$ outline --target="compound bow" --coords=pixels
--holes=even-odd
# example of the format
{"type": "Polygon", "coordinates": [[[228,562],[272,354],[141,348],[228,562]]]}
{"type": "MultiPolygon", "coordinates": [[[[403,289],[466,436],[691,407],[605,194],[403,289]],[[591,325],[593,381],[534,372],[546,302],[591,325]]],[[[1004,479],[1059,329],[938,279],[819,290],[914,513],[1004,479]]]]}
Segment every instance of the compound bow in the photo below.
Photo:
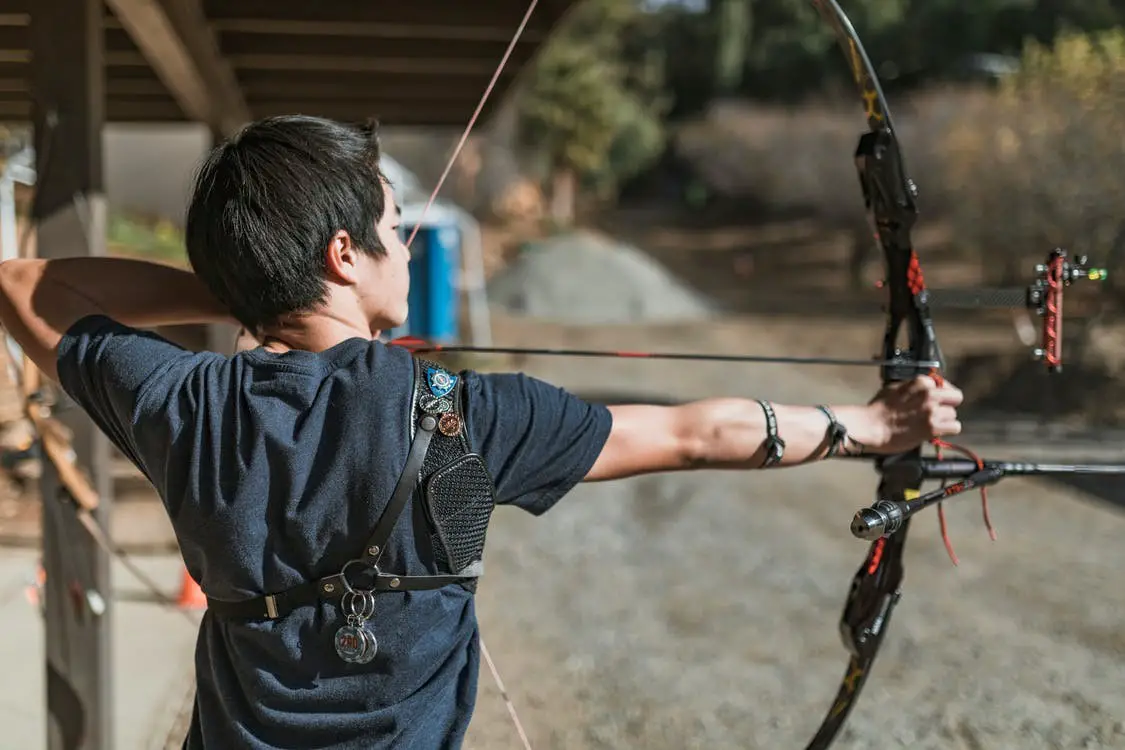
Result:
{"type": "MultiPolygon", "coordinates": [[[[852,524],[853,535],[873,542],[853,580],[840,623],[841,636],[851,656],[836,698],[806,750],[822,750],[830,746],[846,720],[870,672],[901,590],[904,572],[903,553],[912,514],[961,492],[989,485],[1005,476],[1081,473],[1125,474],[1125,465],[1055,465],[985,462],[968,453],[969,459],[946,459],[940,455],[941,442],[938,454],[935,458],[923,458],[920,447],[898,455],[876,458],[875,465],[881,476],[874,505],[857,512],[852,524]],[[943,487],[923,495],[920,488],[926,479],[943,479],[943,487]],[[956,484],[944,486],[949,478],[961,479],[956,484]]],[[[898,363],[881,366],[883,384],[925,375],[941,378],[941,367],[930,369],[930,361],[944,362],[931,315],[931,293],[927,290],[910,234],[917,215],[917,187],[907,172],[882,88],[852,24],[836,0],[810,0],[823,19],[832,28],[845,55],[865,109],[868,131],[861,136],[854,158],[870,223],[884,254],[887,321],[881,360],[898,363]]],[[[999,292],[1000,306],[1024,303],[1042,316],[1042,344],[1034,353],[1052,373],[1061,370],[1062,292],[1076,278],[1104,278],[1103,272],[1085,267],[1085,257],[1070,261],[1065,251],[1057,248],[1037,270],[1038,279],[1015,300],[999,292]]],[[[988,303],[979,292],[967,301],[971,307],[988,303]]]]}

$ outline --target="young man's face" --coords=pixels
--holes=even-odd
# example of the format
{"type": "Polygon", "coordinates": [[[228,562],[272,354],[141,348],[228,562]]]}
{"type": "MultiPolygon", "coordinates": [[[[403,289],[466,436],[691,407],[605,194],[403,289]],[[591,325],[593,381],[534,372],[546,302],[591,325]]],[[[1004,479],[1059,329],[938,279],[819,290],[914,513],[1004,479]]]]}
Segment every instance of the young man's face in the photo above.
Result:
{"type": "Polygon", "coordinates": [[[374,258],[374,272],[369,300],[373,303],[369,311],[373,330],[385,330],[399,326],[405,322],[408,310],[409,276],[409,251],[399,235],[400,214],[389,185],[385,181],[383,185],[385,210],[376,228],[379,239],[387,253],[381,258],[374,258]]]}

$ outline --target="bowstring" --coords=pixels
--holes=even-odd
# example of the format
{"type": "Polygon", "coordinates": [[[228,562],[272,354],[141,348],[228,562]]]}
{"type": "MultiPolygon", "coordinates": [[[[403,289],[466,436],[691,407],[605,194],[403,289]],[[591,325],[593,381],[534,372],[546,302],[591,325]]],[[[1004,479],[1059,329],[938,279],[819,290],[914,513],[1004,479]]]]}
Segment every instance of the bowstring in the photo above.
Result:
{"type": "Polygon", "coordinates": [[[494,72],[450,157],[447,162],[416,223],[405,244],[409,248],[412,244],[429,211],[452,170],[495,87],[529,22],[538,3],[538,0],[530,0],[528,7],[494,72]]]}
{"type": "MultiPolygon", "coordinates": [[[[538,0],[530,0],[525,12],[479,101],[460,137],[405,244],[409,249],[462,151],[486,104],[490,98],[497,84],[529,22],[538,4],[538,0]]],[[[525,750],[532,750],[532,746],[513,702],[508,694],[498,669],[489,652],[482,636],[478,632],[478,639],[483,657],[503,700],[525,750]]]]}

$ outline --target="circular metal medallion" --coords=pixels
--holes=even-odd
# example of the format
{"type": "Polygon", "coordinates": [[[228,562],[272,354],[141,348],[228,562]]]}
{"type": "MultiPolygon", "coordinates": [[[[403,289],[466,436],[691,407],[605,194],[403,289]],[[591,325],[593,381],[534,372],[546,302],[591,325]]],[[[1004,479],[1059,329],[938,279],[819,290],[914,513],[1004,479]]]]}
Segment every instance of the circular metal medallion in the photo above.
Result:
{"type": "Polygon", "coordinates": [[[364,638],[365,644],[364,650],[357,660],[357,663],[366,664],[372,661],[376,656],[378,649],[377,641],[375,635],[365,628],[361,626],[359,629],[364,638]]]}
{"type": "Polygon", "coordinates": [[[440,432],[444,435],[451,437],[457,436],[461,432],[462,426],[462,420],[456,413],[444,413],[440,418],[438,426],[440,432]]]}
{"type": "Polygon", "coordinates": [[[336,650],[341,659],[349,663],[364,663],[362,659],[369,646],[360,628],[350,624],[342,627],[336,632],[334,640],[336,650]]]}

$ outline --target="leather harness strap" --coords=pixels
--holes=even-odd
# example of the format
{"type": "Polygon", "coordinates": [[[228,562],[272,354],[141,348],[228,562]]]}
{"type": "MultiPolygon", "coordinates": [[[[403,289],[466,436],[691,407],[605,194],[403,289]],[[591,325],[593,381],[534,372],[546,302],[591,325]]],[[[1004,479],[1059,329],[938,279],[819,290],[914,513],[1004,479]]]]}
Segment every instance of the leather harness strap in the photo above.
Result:
{"type": "Polygon", "coordinates": [[[420,482],[421,472],[438,420],[434,415],[426,414],[419,419],[418,427],[412,440],[407,460],[388,505],[374,531],[368,540],[361,556],[346,563],[338,573],[274,594],[237,602],[216,600],[208,597],[208,609],[223,617],[250,619],[278,619],[301,607],[338,599],[350,591],[387,591],[430,590],[474,580],[475,576],[441,575],[406,576],[383,573],[377,566],[398,520],[420,482]],[[361,587],[348,578],[348,570],[353,567],[362,572],[364,582],[361,587]]]}

